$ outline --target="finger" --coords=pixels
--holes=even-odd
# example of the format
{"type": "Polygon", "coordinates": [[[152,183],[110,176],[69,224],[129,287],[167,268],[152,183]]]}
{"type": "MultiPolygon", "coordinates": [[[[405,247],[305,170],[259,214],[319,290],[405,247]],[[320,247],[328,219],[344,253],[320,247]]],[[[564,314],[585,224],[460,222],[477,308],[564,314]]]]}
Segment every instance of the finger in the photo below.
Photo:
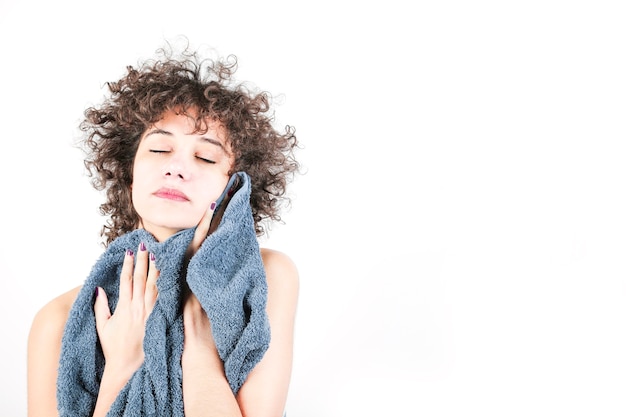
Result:
{"type": "Polygon", "coordinates": [[[144,298],[145,310],[148,315],[150,314],[155,304],[158,294],[158,290],[156,284],[159,275],[159,271],[156,267],[155,259],[155,255],[151,252],[149,255],[149,264],[148,275],[146,283],[145,296],[144,298]]]}
{"type": "Polygon", "coordinates": [[[232,194],[229,193],[222,201],[219,207],[214,212],[208,229],[207,236],[211,234],[216,230],[220,223],[225,210],[228,203],[232,194]]]}
{"type": "Polygon", "coordinates": [[[142,242],[139,244],[133,276],[133,291],[132,302],[138,308],[143,310],[144,298],[146,283],[148,268],[148,252],[145,243],[142,242]]]}
{"type": "Polygon", "coordinates": [[[236,177],[230,188],[228,190],[221,203],[217,209],[214,213],[207,234],[207,236],[213,233],[218,227],[220,223],[227,206],[230,201],[235,193],[237,192],[240,187],[240,182],[239,177],[236,177]]]}
{"type": "Polygon", "coordinates": [[[206,238],[208,234],[215,207],[215,201],[209,207],[203,216],[198,225],[194,234],[194,236],[190,245],[191,252],[194,253],[198,250],[202,243],[206,238]]]}
{"type": "Polygon", "coordinates": [[[132,281],[134,253],[133,251],[129,249],[126,252],[120,276],[119,297],[118,303],[122,304],[130,302],[132,297],[132,281]]]}
{"type": "Polygon", "coordinates": [[[111,315],[108,303],[108,299],[106,293],[101,287],[96,287],[96,297],[94,305],[94,312],[96,323],[96,327],[98,334],[101,334],[103,328],[111,315]]]}

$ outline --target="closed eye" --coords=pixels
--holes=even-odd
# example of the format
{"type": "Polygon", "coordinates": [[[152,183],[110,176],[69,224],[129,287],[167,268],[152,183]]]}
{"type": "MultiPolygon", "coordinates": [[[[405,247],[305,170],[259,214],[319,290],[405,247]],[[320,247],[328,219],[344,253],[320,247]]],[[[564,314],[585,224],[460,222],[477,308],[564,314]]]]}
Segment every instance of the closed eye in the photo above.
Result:
{"type": "MultiPolygon", "coordinates": [[[[217,163],[213,160],[205,158],[198,156],[195,157],[202,161],[210,164],[214,164],[217,163]]],[[[156,154],[163,153],[167,153],[171,152],[167,150],[151,149],[148,151],[152,153],[158,153],[156,154]]]]}
{"type": "Polygon", "coordinates": [[[215,164],[216,162],[212,160],[200,157],[201,156],[197,156],[197,158],[207,163],[211,164],[215,164]]]}

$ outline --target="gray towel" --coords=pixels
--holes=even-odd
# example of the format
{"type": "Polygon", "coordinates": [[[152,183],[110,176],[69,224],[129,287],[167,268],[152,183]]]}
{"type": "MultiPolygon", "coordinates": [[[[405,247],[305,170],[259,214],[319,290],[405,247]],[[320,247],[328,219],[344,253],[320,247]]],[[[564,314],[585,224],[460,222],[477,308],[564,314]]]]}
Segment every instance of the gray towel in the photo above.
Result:
{"type": "Polygon", "coordinates": [[[211,321],[213,334],[232,392],[236,394],[252,369],[260,360],[269,346],[270,332],[266,311],[267,285],[250,206],[250,179],[247,174],[240,172],[233,175],[229,184],[238,177],[242,184],[228,204],[218,228],[208,236],[190,261],[184,277],[184,254],[193,237],[195,228],[183,230],[163,242],[158,242],[145,230],[137,229],[114,240],[95,264],[71,309],[63,337],[57,385],[57,397],[60,416],[92,416],[104,367],[104,358],[98,340],[93,309],[96,286],[103,287],[108,296],[112,313],[118,300],[119,278],[126,249],[135,251],[142,240],[155,255],[160,275],[157,282],[159,294],[153,310],[147,321],[144,342],[145,361],[133,375],[113,404],[107,416],[184,416],[182,393],[182,379],[181,360],[184,338],[181,308],[182,280],[186,280],[191,291],[196,295],[211,321]]]}

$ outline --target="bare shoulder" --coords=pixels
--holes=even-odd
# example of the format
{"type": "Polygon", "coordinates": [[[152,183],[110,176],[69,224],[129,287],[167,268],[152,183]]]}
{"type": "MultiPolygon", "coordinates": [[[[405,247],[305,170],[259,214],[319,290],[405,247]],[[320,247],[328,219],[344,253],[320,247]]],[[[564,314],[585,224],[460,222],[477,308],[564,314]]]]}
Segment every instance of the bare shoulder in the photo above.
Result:
{"type": "Polygon", "coordinates": [[[295,264],[289,256],[282,252],[272,249],[262,248],[261,253],[266,273],[267,289],[267,304],[266,309],[272,329],[272,338],[274,345],[273,351],[281,352],[279,356],[284,359],[290,356],[288,352],[291,348],[293,341],[293,333],[299,294],[299,275],[295,264]]]}
{"type": "Polygon", "coordinates": [[[261,253],[265,269],[268,289],[268,310],[271,314],[274,310],[277,314],[281,315],[288,311],[295,311],[299,293],[299,275],[295,264],[289,256],[282,252],[272,249],[266,248],[262,248],[261,253]]]}
{"type": "Polygon", "coordinates": [[[297,268],[291,258],[284,253],[273,249],[265,248],[261,248],[261,253],[265,269],[267,279],[269,287],[278,287],[297,292],[299,284],[299,276],[297,268]]]}
{"type": "Polygon", "coordinates": [[[63,331],[66,322],[71,308],[82,286],[78,286],[56,297],[43,306],[36,314],[32,322],[30,339],[43,339],[58,338],[63,331]]]}
{"type": "Polygon", "coordinates": [[[43,306],[36,314],[32,323],[28,339],[27,358],[27,366],[28,416],[56,415],[56,386],[57,372],[65,324],[72,306],[81,287],[77,287],[56,297],[43,306]]]}

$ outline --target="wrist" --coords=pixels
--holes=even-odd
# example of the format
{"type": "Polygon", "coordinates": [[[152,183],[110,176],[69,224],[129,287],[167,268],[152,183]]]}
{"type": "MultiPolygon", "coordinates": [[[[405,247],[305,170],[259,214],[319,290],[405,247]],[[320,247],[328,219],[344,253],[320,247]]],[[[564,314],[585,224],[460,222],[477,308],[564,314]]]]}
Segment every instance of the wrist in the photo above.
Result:
{"type": "Polygon", "coordinates": [[[194,342],[185,340],[182,357],[182,366],[189,365],[190,369],[196,368],[209,367],[218,370],[222,373],[224,372],[223,362],[222,361],[217,350],[213,344],[213,346],[193,341],[194,342]]]}
{"type": "Polygon", "coordinates": [[[104,369],[100,385],[100,390],[114,390],[119,391],[130,379],[135,371],[135,369],[130,369],[127,367],[123,367],[110,365],[106,364],[104,369]]]}
{"type": "Polygon", "coordinates": [[[130,372],[126,368],[120,367],[116,367],[109,365],[105,365],[101,381],[93,417],[105,416],[118,395],[122,389],[130,379],[134,371],[130,372]]]}

